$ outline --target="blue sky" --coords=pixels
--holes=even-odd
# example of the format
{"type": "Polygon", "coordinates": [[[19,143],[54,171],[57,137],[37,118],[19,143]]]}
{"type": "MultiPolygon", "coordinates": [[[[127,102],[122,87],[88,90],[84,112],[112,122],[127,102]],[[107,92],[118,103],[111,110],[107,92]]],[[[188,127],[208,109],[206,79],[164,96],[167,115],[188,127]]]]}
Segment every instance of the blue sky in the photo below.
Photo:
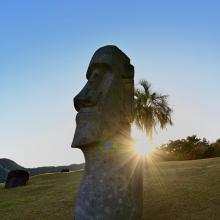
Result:
{"type": "MultiPolygon", "coordinates": [[[[220,126],[219,119],[220,105],[218,101],[220,77],[220,40],[220,5],[219,1],[186,0],[119,1],[72,1],[42,0],[34,1],[22,0],[0,1],[0,157],[10,158],[24,166],[29,167],[48,165],[59,165],[84,162],[83,156],[80,151],[70,148],[75,128],[75,111],[73,107],[72,99],[82,87],[86,81],[85,75],[89,61],[95,50],[101,46],[108,44],[115,44],[126,53],[135,67],[135,82],[143,78],[151,82],[155,91],[170,95],[169,101],[174,111],[173,117],[174,127],[168,127],[166,131],[159,131],[150,145],[155,146],[166,142],[170,139],[183,138],[189,135],[195,134],[213,141],[220,137],[220,126]]],[[[143,134],[133,129],[133,135],[138,139],[140,144],[144,145],[146,140],[143,134]]]]}

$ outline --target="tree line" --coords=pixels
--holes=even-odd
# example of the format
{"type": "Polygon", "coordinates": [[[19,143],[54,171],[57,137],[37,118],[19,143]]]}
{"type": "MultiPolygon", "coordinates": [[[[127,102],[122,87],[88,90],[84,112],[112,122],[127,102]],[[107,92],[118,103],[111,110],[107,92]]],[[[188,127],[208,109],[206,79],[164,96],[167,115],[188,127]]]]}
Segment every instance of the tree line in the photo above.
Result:
{"type": "Polygon", "coordinates": [[[193,135],[185,138],[184,139],[170,140],[169,143],[161,145],[157,150],[160,152],[160,157],[164,160],[188,160],[201,159],[215,157],[220,157],[220,139],[217,139],[215,142],[211,143],[205,138],[200,138],[196,136],[198,135],[193,135]]]}

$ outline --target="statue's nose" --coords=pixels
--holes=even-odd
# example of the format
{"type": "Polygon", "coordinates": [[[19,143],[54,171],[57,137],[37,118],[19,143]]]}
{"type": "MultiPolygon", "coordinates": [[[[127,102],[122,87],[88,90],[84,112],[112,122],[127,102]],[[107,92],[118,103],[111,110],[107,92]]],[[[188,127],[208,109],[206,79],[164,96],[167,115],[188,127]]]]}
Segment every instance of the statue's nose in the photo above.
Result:
{"type": "Polygon", "coordinates": [[[77,111],[78,111],[82,108],[95,106],[97,103],[97,96],[95,91],[91,90],[91,89],[87,83],[86,86],[81,90],[79,94],[75,96],[74,101],[74,106],[76,110],[77,111]]]}

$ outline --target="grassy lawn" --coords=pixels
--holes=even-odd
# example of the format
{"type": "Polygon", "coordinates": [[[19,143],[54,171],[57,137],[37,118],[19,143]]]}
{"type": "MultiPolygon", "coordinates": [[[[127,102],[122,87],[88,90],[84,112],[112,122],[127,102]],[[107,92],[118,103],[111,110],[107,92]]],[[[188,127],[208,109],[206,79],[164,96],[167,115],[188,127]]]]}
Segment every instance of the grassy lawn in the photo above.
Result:
{"type": "Polygon", "coordinates": [[[82,171],[74,171],[76,172],[65,173],[47,174],[31,177],[27,186],[5,190],[2,183],[0,186],[0,219],[3,220],[52,220],[56,219],[63,220],[72,220],[73,210],[74,208],[76,195],[79,185],[82,171]]]}
{"type": "Polygon", "coordinates": [[[213,158],[211,159],[195,160],[193,161],[163,162],[156,164],[149,162],[150,166],[146,169],[144,193],[144,208],[145,218],[151,220],[219,220],[220,218],[220,158],[213,158]]]}
{"type": "MultiPolygon", "coordinates": [[[[220,203],[220,158],[207,159],[193,161],[171,162],[166,162],[154,163],[150,160],[145,168],[144,183],[144,211],[145,219],[150,220],[220,220],[220,211],[219,207],[220,203]]],[[[27,186],[23,187],[5,190],[2,183],[0,186],[0,220],[44,220],[51,219],[67,220],[72,219],[76,196],[82,172],[81,170],[76,172],[39,175],[31,178],[27,186]]]]}

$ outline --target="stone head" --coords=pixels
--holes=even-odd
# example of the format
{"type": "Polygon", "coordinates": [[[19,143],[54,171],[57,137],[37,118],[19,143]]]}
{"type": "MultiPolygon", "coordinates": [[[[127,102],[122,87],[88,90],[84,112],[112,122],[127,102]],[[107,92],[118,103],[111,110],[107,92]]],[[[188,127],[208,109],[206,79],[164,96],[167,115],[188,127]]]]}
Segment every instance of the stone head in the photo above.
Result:
{"type": "Polygon", "coordinates": [[[130,60],[127,55],[122,52],[118,47],[109,45],[99,48],[94,54],[90,62],[86,75],[87,79],[87,83],[74,99],[74,105],[77,112],[76,121],[76,129],[72,144],[72,147],[76,147],[81,148],[100,141],[101,140],[110,138],[119,135],[126,136],[130,136],[130,125],[133,120],[133,110],[134,88],[134,67],[130,64],[130,60]]]}

